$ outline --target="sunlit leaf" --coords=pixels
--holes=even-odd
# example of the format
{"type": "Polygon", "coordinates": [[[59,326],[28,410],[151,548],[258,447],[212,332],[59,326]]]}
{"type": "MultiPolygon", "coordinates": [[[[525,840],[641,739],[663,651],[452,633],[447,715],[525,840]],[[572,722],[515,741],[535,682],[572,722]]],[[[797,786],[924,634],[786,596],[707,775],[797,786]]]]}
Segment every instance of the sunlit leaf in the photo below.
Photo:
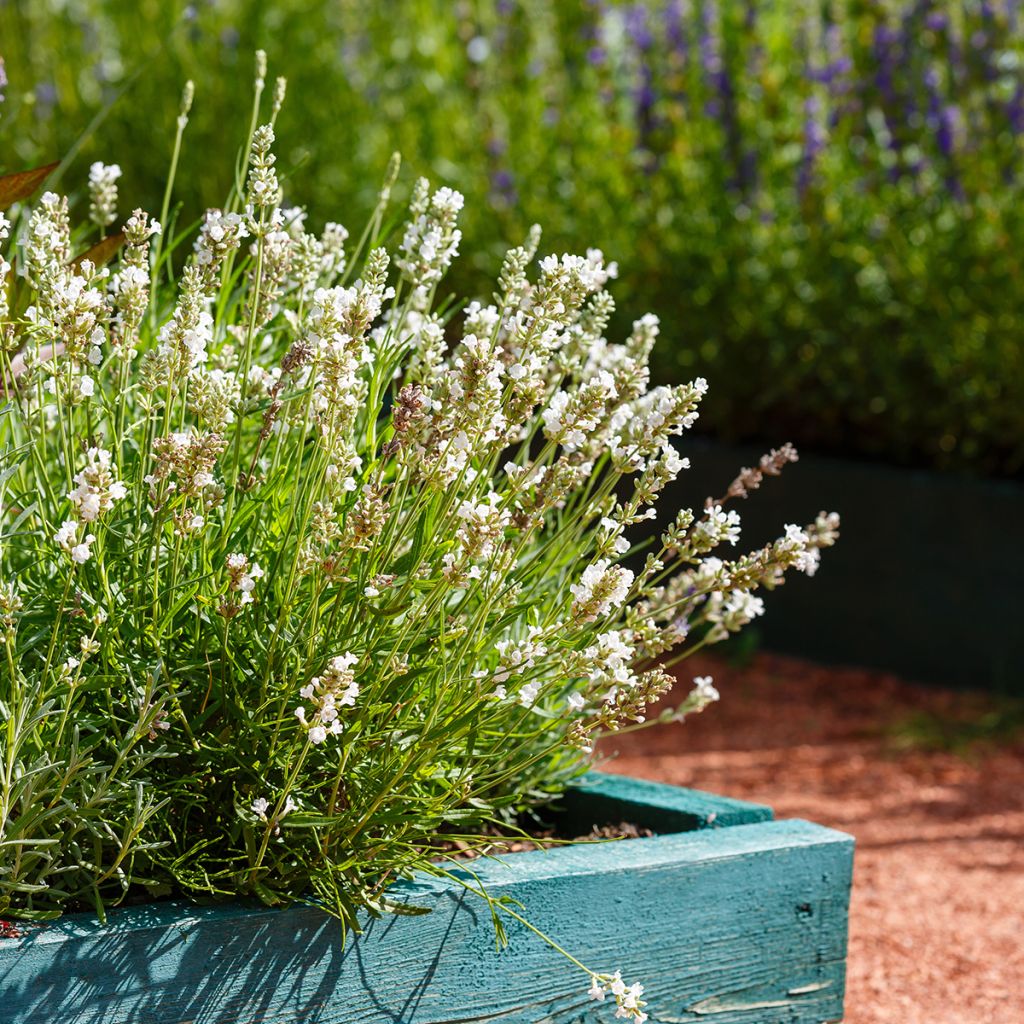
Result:
{"type": "Polygon", "coordinates": [[[0,211],[9,208],[12,204],[30,196],[49,176],[58,166],[60,162],[54,162],[43,166],[28,170],[17,172],[0,177],[0,211]]]}

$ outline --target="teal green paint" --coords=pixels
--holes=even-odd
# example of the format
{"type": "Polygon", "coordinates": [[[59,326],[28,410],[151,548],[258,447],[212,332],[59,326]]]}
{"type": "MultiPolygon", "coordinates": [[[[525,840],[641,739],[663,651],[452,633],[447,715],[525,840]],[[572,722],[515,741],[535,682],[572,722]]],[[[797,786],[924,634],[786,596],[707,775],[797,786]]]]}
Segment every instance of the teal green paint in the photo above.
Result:
{"type": "MultiPolygon", "coordinates": [[[[509,947],[498,954],[486,909],[456,886],[418,877],[391,890],[394,898],[435,911],[425,916],[395,916],[368,922],[365,933],[342,948],[337,924],[314,908],[271,909],[235,904],[209,907],[167,902],[113,912],[107,928],[84,916],[69,917],[16,940],[0,940],[0,1021],[12,1024],[353,1024],[358,1021],[415,1024],[491,1021],[520,1024],[611,1021],[613,1011],[585,999],[586,979],[525,929],[510,921],[509,947]]],[[[597,970],[622,969],[625,978],[644,982],[653,1024],[705,1021],[721,1024],[815,1024],[841,1018],[853,841],[847,836],[803,821],[758,821],[628,841],[573,845],[472,864],[491,893],[522,901],[530,920],[597,970]]],[[[719,798],[608,775],[584,781],[605,800],[652,809],[663,799],[665,813],[704,821],[719,798]]],[[[766,809],[724,800],[725,809],[765,816],[766,809]]]]}
{"type": "Polygon", "coordinates": [[[593,771],[584,777],[576,789],[567,794],[563,802],[568,826],[585,835],[595,824],[627,822],[662,833],[685,831],[712,827],[716,828],[771,820],[774,814],[769,807],[707,793],[645,780],[593,771]]]}

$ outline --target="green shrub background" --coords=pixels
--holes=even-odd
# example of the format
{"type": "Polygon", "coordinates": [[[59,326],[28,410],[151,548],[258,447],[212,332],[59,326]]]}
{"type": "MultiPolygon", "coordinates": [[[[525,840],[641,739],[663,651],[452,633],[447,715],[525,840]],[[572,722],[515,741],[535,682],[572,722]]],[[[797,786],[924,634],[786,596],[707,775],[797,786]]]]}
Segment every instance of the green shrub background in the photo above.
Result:
{"type": "Polygon", "coordinates": [[[268,49],[272,73],[288,76],[290,98],[278,123],[282,171],[303,167],[285,186],[290,201],[342,213],[350,227],[363,222],[391,151],[402,151],[404,187],[420,172],[467,193],[464,252],[451,291],[482,292],[506,248],[536,220],[547,225],[546,250],[596,245],[622,264],[618,315],[623,326],[649,308],[660,312],[665,334],[658,371],[664,380],[699,370],[712,384],[701,426],[727,438],[790,439],[809,448],[995,475],[1019,476],[1024,466],[1024,393],[1021,169],[1024,116],[1021,27],[1014,4],[905,2],[802,3],[654,0],[646,4],[401,0],[221,0],[188,6],[155,0],[9,0],[0,7],[0,46],[9,82],[0,111],[4,171],[74,154],[64,184],[81,184],[93,158],[121,164],[122,213],[137,203],[159,210],[182,82],[194,78],[197,92],[176,186],[183,224],[227,194],[231,126],[246,115],[255,47],[268,49]]]}

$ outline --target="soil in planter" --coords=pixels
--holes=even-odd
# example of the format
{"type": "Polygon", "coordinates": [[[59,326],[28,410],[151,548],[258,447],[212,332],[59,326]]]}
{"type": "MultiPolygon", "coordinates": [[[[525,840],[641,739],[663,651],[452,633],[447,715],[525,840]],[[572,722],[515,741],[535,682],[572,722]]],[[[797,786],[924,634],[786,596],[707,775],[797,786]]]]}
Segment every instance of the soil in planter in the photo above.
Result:
{"type": "Polygon", "coordinates": [[[442,841],[439,849],[460,859],[474,859],[481,856],[498,856],[510,853],[524,852],[575,843],[610,841],[648,837],[656,835],[651,829],[625,822],[595,826],[585,835],[567,836],[555,828],[539,827],[536,822],[531,822],[521,833],[504,834],[497,828],[493,829],[494,843],[475,847],[460,840],[442,841]]]}

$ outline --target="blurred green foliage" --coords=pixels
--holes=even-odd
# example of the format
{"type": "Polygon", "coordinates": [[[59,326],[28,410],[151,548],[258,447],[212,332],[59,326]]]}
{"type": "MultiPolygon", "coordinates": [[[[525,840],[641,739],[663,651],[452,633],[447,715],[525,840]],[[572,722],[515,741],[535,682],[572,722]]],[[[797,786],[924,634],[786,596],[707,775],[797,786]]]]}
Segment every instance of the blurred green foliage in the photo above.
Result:
{"type": "Polygon", "coordinates": [[[1001,748],[1021,748],[1024,743],[1024,702],[1014,698],[998,697],[987,702],[989,706],[965,713],[922,711],[910,714],[898,720],[887,728],[886,737],[892,750],[952,753],[961,756],[975,756],[1001,748]]]}
{"type": "Polygon", "coordinates": [[[159,209],[181,84],[192,77],[197,91],[176,190],[187,218],[221,202],[229,186],[222,155],[246,115],[255,47],[267,48],[273,74],[287,75],[290,95],[277,127],[282,168],[306,165],[288,186],[290,200],[310,206],[314,220],[363,221],[392,149],[405,157],[404,183],[421,172],[466,193],[464,260],[452,290],[479,293],[509,241],[518,241],[533,220],[545,225],[547,249],[599,247],[622,264],[617,296],[622,325],[651,308],[664,320],[661,376],[701,373],[712,383],[702,426],[730,439],[788,439],[819,449],[1012,477],[1024,472],[1024,218],[1020,168],[1024,141],[1024,28],[1013,1],[855,0],[649,0],[648,4],[543,0],[203,0],[189,7],[166,0],[0,0],[0,42],[9,81],[1,114],[5,171],[66,154],[96,117],[69,173],[77,183],[92,158],[123,166],[122,196],[159,209]]]}

